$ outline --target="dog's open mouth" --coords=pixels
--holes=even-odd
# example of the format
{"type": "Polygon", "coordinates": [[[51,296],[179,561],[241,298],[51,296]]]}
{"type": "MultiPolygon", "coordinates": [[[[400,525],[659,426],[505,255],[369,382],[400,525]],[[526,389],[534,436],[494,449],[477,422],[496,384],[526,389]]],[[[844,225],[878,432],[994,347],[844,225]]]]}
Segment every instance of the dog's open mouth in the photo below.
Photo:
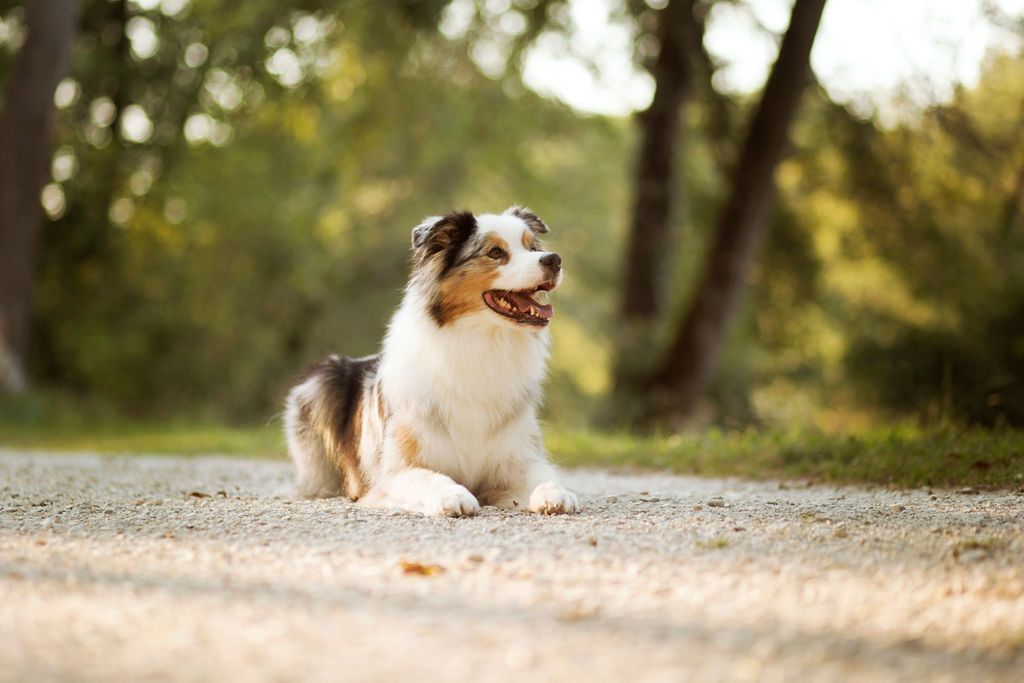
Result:
{"type": "Polygon", "coordinates": [[[539,326],[546,326],[553,315],[553,307],[546,302],[548,290],[553,288],[552,283],[544,283],[533,289],[513,291],[509,290],[489,290],[484,292],[483,298],[488,307],[501,315],[520,323],[539,326]]]}

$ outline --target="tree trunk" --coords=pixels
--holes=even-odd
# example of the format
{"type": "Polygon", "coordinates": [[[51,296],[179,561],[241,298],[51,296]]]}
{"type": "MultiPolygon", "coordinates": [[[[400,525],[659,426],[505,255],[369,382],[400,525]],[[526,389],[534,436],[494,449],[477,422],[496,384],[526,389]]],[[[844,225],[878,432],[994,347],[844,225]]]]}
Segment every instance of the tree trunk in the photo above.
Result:
{"type": "Polygon", "coordinates": [[[32,286],[37,247],[43,222],[40,193],[49,175],[55,114],[53,98],[57,84],[68,71],[77,9],[75,0],[36,0],[25,4],[27,36],[14,64],[3,103],[4,108],[0,121],[0,390],[17,391],[26,386],[25,358],[29,340],[32,299],[32,286]]]}
{"type": "MultiPolygon", "coordinates": [[[[616,338],[615,385],[614,397],[623,405],[640,388],[650,367],[650,357],[645,350],[650,346],[657,317],[663,305],[664,292],[673,198],[677,189],[675,162],[681,142],[681,113],[693,85],[692,44],[696,38],[694,8],[697,0],[672,0],[658,14],[659,52],[650,70],[655,82],[655,92],[650,106],[636,117],[640,137],[635,171],[633,216],[628,236],[619,325],[616,338]]],[[[612,413],[619,419],[620,405],[612,413]]]]}
{"type": "Polygon", "coordinates": [[[634,187],[634,209],[628,244],[622,315],[626,320],[652,318],[659,312],[662,298],[659,288],[666,240],[670,226],[671,200],[674,193],[674,162],[679,141],[680,112],[692,85],[692,72],[689,53],[692,34],[694,0],[672,0],[659,14],[660,50],[651,72],[657,86],[650,106],[638,116],[640,143],[634,187]]]}
{"type": "Polygon", "coordinates": [[[711,249],[693,301],[659,368],[648,378],[647,415],[650,421],[677,423],[691,415],[711,379],[731,321],[740,305],[748,272],[766,232],[775,194],[774,171],[787,143],[789,127],[795,116],[809,73],[809,57],[826,0],[796,0],[790,22],[758,107],[752,119],[746,141],[734,172],[730,194],[720,215],[711,249]]]}

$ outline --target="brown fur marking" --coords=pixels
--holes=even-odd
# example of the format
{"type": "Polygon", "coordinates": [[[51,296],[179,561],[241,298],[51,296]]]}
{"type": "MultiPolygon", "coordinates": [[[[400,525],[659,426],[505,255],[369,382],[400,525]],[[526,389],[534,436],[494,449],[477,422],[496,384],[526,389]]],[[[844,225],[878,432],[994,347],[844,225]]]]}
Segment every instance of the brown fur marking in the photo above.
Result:
{"type": "Polygon", "coordinates": [[[365,393],[357,405],[353,418],[354,423],[348,438],[342,443],[336,443],[334,451],[337,455],[337,464],[343,473],[343,478],[345,495],[352,500],[356,500],[364,494],[367,488],[360,466],[358,448],[361,436],[365,397],[365,393]]]}
{"type": "Polygon", "coordinates": [[[420,449],[419,443],[411,429],[404,425],[396,427],[395,436],[399,452],[404,465],[411,468],[422,467],[422,463],[419,457],[420,449]]]}
{"type": "Polygon", "coordinates": [[[538,244],[533,232],[528,230],[523,232],[522,239],[522,243],[525,249],[531,250],[535,248],[538,244]]]}
{"type": "Polygon", "coordinates": [[[383,425],[387,420],[389,411],[383,395],[381,382],[378,380],[374,385],[374,396],[379,417],[383,425]]]}
{"type": "Polygon", "coordinates": [[[500,237],[492,235],[485,240],[479,250],[480,255],[455,268],[440,283],[434,300],[435,318],[443,325],[465,315],[484,309],[486,307],[481,295],[489,289],[491,284],[497,278],[497,269],[506,260],[496,260],[487,256],[488,252],[496,246],[508,253],[509,249],[506,241],[500,237]]]}

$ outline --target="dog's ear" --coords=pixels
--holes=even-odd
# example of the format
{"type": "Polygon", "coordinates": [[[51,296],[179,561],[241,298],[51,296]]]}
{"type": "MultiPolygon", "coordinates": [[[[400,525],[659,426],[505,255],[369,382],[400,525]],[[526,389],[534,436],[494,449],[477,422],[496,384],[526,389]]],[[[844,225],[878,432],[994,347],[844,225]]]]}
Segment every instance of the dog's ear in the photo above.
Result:
{"type": "Polygon", "coordinates": [[[529,228],[536,234],[544,234],[549,232],[548,226],[534,213],[526,207],[518,205],[507,208],[503,215],[509,215],[517,217],[524,221],[529,228]]]}
{"type": "Polygon", "coordinates": [[[441,252],[453,254],[473,235],[477,228],[476,220],[472,213],[465,211],[451,212],[443,216],[434,216],[426,218],[422,223],[414,228],[412,232],[412,248],[419,258],[425,259],[441,252]]]}
{"type": "Polygon", "coordinates": [[[444,218],[443,216],[430,216],[423,219],[421,223],[413,228],[411,238],[411,245],[414,250],[425,246],[431,235],[444,218]]]}

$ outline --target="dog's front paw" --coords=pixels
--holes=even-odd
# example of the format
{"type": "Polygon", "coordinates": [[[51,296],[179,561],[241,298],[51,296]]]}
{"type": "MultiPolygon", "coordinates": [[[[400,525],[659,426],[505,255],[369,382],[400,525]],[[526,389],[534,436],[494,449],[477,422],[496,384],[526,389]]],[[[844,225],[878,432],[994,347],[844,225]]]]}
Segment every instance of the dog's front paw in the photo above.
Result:
{"type": "Polygon", "coordinates": [[[530,497],[529,509],[534,512],[545,514],[576,514],[579,510],[579,503],[576,495],[567,489],[554,482],[546,482],[536,487],[530,497]]]}
{"type": "Polygon", "coordinates": [[[441,493],[437,514],[453,517],[469,516],[476,515],[480,510],[480,506],[476,498],[464,487],[460,485],[453,485],[441,493]]]}

